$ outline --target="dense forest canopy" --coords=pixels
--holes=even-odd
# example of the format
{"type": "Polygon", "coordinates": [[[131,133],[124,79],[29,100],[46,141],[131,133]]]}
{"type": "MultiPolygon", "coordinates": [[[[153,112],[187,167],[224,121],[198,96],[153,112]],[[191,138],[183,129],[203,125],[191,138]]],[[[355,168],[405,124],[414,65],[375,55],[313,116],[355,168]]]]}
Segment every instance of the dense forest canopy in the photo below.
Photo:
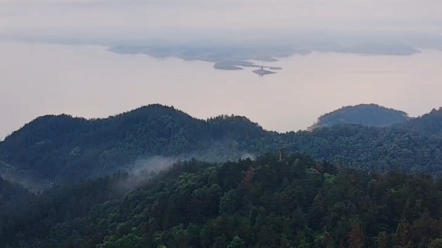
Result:
{"type": "Polygon", "coordinates": [[[261,127],[244,117],[230,116],[222,116],[204,121],[193,118],[186,114],[171,107],[167,107],[155,104],[144,107],[109,118],[88,120],[64,115],[58,116],[43,116],[27,124],[19,130],[13,133],[0,143],[0,161],[12,165],[22,171],[37,171],[45,179],[53,182],[79,178],[92,175],[100,175],[105,172],[111,172],[140,158],[147,158],[155,155],[193,157],[200,157],[215,161],[241,158],[244,153],[240,145],[248,146],[237,141],[246,142],[264,137],[268,134],[261,127]]]}
{"type": "Polygon", "coordinates": [[[437,109],[439,110],[433,109],[431,112],[419,117],[420,118],[415,118],[403,123],[401,123],[397,125],[398,127],[419,132],[429,135],[433,135],[440,136],[442,135],[442,108],[437,109]]]}
{"type": "Polygon", "coordinates": [[[301,152],[320,160],[327,160],[340,165],[384,172],[394,169],[399,169],[410,172],[442,174],[442,138],[439,134],[442,129],[442,116],[438,110],[425,115],[390,127],[374,127],[350,124],[338,125],[316,129],[311,132],[305,131],[282,133],[270,132],[245,117],[237,116],[221,116],[205,120],[196,119],[175,108],[154,104],[108,118],[88,120],[65,115],[40,117],[29,123],[0,142],[0,173],[7,171],[8,179],[12,178],[28,187],[40,186],[45,187],[67,180],[77,181],[87,177],[97,177],[123,170],[137,161],[155,156],[162,156],[178,159],[195,158],[210,162],[235,161],[240,158],[276,151],[283,147],[292,152],[301,152]]]}
{"type": "Polygon", "coordinates": [[[113,176],[75,184],[58,185],[39,195],[30,194],[19,186],[8,183],[0,178],[0,247],[45,247],[49,248],[70,247],[101,248],[182,247],[309,247],[313,248],[400,247],[440,247],[442,241],[442,181],[425,175],[409,174],[393,171],[386,174],[372,173],[338,167],[327,162],[318,163],[306,156],[293,154],[280,160],[276,155],[268,154],[253,160],[248,159],[220,164],[210,164],[196,161],[180,162],[165,171],[146,177],[143,184],[127,192],[118,190],[120,183],[133,180],[126,174],[118,174],[113,176]]]}
{"type": "Polygon", "coordinates": [[[0,143],[0,247],[38,248],[43,247],[97,247],[101,248],[146,247],[245,247],[354,248],[358,247],[433,248],[442,247],[442,135],[442,111],[436,109],[426,115],[387,127],[349,124],[333,125],[309,131],[281,133],[267,131],[245,117],[224,115],[206,120],[196,119],[174,108],[155,104],[104,119],[90,119],[76,118],[66,115],[38,117],[0,143]],[[23,185],[36,191],[31,193],[23,185]]]}
{"type": "Polygon", "coordinates": [[[405,122],[409,119],[408,114],[402,111],[397,110],[380,106],[376,104],[360,104],[353,106],[346,106],[339,109],[323,115],[319,117],[317,123],[310,127],[309,129],[314,129],[314,128],[330,126],[340,124],[358,124],[368,126],[377,126],[379,127],[390,126],[394,124],[405,122]]]}

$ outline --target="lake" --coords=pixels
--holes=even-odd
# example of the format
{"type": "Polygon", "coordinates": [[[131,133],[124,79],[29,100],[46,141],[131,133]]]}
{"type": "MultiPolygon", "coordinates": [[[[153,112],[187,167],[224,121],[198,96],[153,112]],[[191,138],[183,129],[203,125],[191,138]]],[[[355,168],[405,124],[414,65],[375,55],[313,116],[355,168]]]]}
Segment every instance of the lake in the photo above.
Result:
{"type": "Polygon", "coordinates": [[[222,114],[244,115],[269,130],[286,131],[304,129],[313,124],[320,115],[344,106],[362,103],[374,103],[408,112],[412,116],[418,116],[442,105],[440,94],[442,87],[442,52],[430,50],[411,56],[364,56],[351,54],[315,53],[284,58],[277,62],[258,62],[266,66],[279,66],[283,68],[276,74],[260,77],[252,72],[253,68],[237,71],[214,70],[212,63],[197,61],[184,61],[176,58],[158,59],[143,55],[131,55],[108,52],[106,47],[7,42],[2,42],[0,46],[0,114],[2,118],[0,125],[0,139],[40,115],[65,113],[85,117],[106,117],[152,103],[171,105],[197,118],[206,118],[222,114]]]}

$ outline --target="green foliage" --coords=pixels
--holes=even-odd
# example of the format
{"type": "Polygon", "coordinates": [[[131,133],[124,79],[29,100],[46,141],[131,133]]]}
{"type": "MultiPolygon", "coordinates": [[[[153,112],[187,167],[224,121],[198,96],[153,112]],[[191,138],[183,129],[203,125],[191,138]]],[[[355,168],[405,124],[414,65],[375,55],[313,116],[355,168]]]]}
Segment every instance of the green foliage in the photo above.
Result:
{"type": "Polygon", "coordinates": [[[86,177],[101,175],[108,172],[112,172],[142,157],[149,157],[155,155],[171,156],[180,155],[188,159],[191,155],[215,161],[240,158],[247,145],[239,143],[235,140],[245,141],[263,138],[267,134],[262,128],[243,117],[227,116],[222,116],[205,121],[196,119],[176,109],[155,104],[144,107],[106,119],[96,119],[88,120],[65,115],[40,117],[13,133],[0,143],[0,162],[5,161],[24,171],[35,171],[42,177],[53,182],[76,180],[86,177]]]}
{"type": "MultiPolygon", "coordinates": [[[[311,132],[304,131],[284,133],[269,132],[244,117],[232,116],[221,116],[207,120],[199,120],[173,108],[159,105],[152,105],[105,119],[95,119],[89,120],[65,116],[46,116],[38,118],[12,134],[0,143],[0,169],[7,164],[17,168],[16,177],[56,183],[69,181],[74,182],[82,179],[106,175],[117,171],[141,158],[147,158],[154,155],[171,156],[178,158],[195,158],[211,162],[235,161],[245,155],[273,152],[284,146],[288,151],[307,154],[319,160],[325,160],[344,166],[382,172],[398,169],[414,173],[429,173],[440,174],[442,170],[442,136],[437,135],[442,128],[442,115],[435,112],[394,127],[370,127],[354,125],[339,125],[315,130],[311,132]]],[[[365,105],[354,109],[364,109],[391,112],[377,106],[365,105]]],[[[402,112],[393,112],[397,115],[404,117],[402,112]]],[[[9,168],[10,173],[15,172],[9,168]]]]}
{"type": "Polygon", "coordinates": [[[235,236],[227,247],[228,248],[245,248],[246,246],[245,242],[239,237],[237,236],[235,236]]]}
{"type": "Polygon", "coordinates": [[[411,119],[410,121],[399,124],[397,126],[401,128],[410,130],[415,131],[429,135],[441,136],[442,134],[442,108],[437,109],[439,110],[434,109],[429,113],[422,116],[418,118],[411,119]]]}
{"type": "Polygon", "coordinates": [[[308,247],[316,248],[355,247],[439,247],[442,234],[442,181],[425,175],[412,175],[394,171],[385,174],[373,173],[369,174],[359,170],[339,168],[327,162],[317,163],[303,155],[290,155],[280,162],[272,153],[258,157],[255,161],[245,160],[220,164],[209,164],[196,161],[182,162],[159,174],[140,187],[122,195],[116,194],[113,190],[120,180],[126,179],[126,175],[116,175],[111,178],[95,180],[79,184],[55,187],[39,195],[31,195],[17,186],[1,180],[2,193],[11,192],[8,197],[2,198],[0,221],[0,247],[99,247],[103,248],[138,247],[308,247]]]}
{"type": "Polygon", "coordinates": [[[438,239],[433,240],[428,247],[431,248],[442,248],[442,239],[438,238],[438,239]]]}
{"type": "Polygon", "coordinates": [[[322,127],[331,126],[341,124],[357,124],[367,126],[375,126],[380,127],[389,126],[394,124],[406,122],[409,118],[405,112],[383,107],[375,104],[361,104],[354,106],[347,106],[323,115],[319,117],[317,123],[309,128],[312,129],[322,127]]]}
{"type": "Polygon", "coordinates": [[[442,165],[442,138],[426,136],[422,134],[401,129],[393,128],[366,127],[354,125],[347,125],[318,129],[311,132],[304,132],[292,133],[292,135],[280,136],[287,148],[293,151],[305,153],[317,159],[330,161],[337,164],[354,168],[359,168],[371,171],[376,171],[385,172],[393,170],[402,170],[413,173],[429,173],[440,174],[442,171],[441,163],[442,165]]]}
{"type": "Polygon", "coordinates": [[[175,109],[156,104],[106,119],[86,120],[63,115],[40,117],[0,142],[0,168],[22,175],[30,174],[55,182],[55,186],[37,195],[31,194],[22,187],[0,178],[0,247],[243,247],[440,247],[442,234],[442,180],[432,178],[441,174],[442,154],[442,116],[436,111],[393,127],[371,127],[355,125],[339,125],[318,129],[311,132],[300,131],[281,134],[267,131],[243,117],[222,116],[204,121],[195,119],[175,109]],[[267,151],[274,152],[283,146],[295,155],[279,157],[269,154],[258,157],[255,161],[248,159],[220,164],[210,164],[193,160],[178,163],[170,169],[136,184],[123,184],[135,180],[131,175],[114,172],[139,158],[154,155],[196,157],[211,161],[224,161],[241,157],[244,153],[261,154],[267,151]],[[298,153],[308,154],[316,160],[298,153]]]}

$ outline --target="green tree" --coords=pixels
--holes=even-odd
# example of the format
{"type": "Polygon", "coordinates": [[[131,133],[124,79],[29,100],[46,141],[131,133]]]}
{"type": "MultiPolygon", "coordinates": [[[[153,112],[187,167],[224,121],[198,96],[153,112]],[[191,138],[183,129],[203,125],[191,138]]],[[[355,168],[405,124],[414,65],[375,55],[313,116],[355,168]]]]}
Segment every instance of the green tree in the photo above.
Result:
{"type": "Polygon", "coordinates": [[[245,242],[239,237],[237,236],[235,236],[232,240],[227,247],[230,248],[245,248],[246,246],[245,242]]]}

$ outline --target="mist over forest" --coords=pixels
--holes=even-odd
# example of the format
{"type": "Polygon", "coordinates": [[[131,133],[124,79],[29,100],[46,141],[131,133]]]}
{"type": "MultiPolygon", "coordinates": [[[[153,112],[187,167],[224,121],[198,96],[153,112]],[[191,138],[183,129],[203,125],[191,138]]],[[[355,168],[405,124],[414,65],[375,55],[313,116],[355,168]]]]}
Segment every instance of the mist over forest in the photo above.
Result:
{"type": "Polygon", "coordinates": [[[0,209],[0,248],[167,248],[171,247],[194,248],[364,248],[442,248],[442,81],[442,0],[153,0],[146,1],[132,0],[0,0],[0,209]]]}

